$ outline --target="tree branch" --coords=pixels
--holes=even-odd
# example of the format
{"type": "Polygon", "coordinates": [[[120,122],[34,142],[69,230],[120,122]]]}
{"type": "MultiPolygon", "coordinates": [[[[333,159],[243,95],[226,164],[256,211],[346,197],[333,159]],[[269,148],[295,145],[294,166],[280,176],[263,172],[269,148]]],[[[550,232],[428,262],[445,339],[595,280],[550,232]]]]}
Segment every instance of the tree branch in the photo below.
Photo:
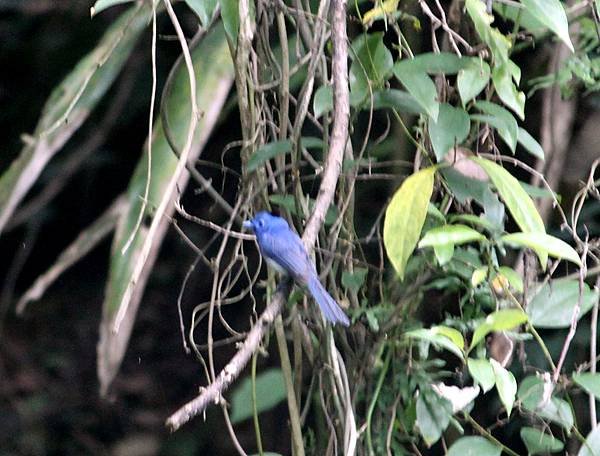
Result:
{"type": "MultiPolygon", "coordinates": [[[[348,55],[346,29],[346,0],[332,0],[331,9],[331,19],[333,50],[332,72],[334,93],[334,121],[329,150],[321,183],[313,212],[306,226],[302,239],[308,249],[312,249],[324,220],[326,212],[333,200],[337,181],[340,175],[343,155],[348,136],[349,107],[348,72],[347,61],[348,55]]],[[[212,403],[220,403],[224,392],[240,374],[258,348],[264,336],[270,328],[276,317],[280,314],[291,288],[291,282],[285,281],[279,285],[273,298],[247,336],[242,346],[213,382],[194,399],[183,406],[167,419],[166,426],[174,431],[203,411],[212,403]]]]}

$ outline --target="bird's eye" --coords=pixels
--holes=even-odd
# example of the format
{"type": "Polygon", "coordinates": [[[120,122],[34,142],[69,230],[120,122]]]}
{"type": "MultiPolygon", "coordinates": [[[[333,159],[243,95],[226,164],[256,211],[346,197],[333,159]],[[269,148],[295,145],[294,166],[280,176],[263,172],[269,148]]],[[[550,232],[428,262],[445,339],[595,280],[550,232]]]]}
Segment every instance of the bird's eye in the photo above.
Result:
{"type": "Polygon", "coordinates": [[[265,221],[261,219],[259,222],[259,225],[261,228],[264,227],[265,222],[263,222],[265,221]]]}

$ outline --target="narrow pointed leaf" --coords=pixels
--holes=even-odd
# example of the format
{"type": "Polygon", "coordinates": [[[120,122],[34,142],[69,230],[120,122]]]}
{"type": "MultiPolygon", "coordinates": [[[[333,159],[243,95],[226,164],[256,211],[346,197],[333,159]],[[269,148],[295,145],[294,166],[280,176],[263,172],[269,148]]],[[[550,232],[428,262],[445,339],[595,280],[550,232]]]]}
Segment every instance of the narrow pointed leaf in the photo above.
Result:
{"type": "Polygon", "coordinates": [[[517,384],[514,375],[503,367],[495,359],[490,359],[490,362],[494,371],[496,387],[502,403],[507,411],[507,415],[510,416],[517,392],[517,384]]]}
{"type": "Polygon", "coordinates": [[[131,2],[134,0],[97,0],[90,10],[90,13],[92,17],[104,10],[115,5],[131,2]]]}
{"type": "MultiPolygon", "coordinates": [[[[145,223],[137,231],[128,250],[121,253],[134,228],[141,208],[147,174],[147,156],[142,155],[127,190],[128,209],[119,222],[113,243],[108,282],[106,288],[98,351],[98,374],[102,394],[106,393],[118,370],[126,349],[143,291],[174,209],[173,205],[176,192],[184,189],[188,179],[187,171],[178,177],[177,187],[171,192],[166,191],[174,177],[178,162],[167,140],[163,123],[158,121],[153,134],[151,181],[146,214],[152,223],[159,222],[148,257],[142,258],[141,253],[149,230],[145,223]],[[118,332],[113,331],[116,314],[121,306],[127,309],[118,332]],[[164,218],[158,221],[153,219],[155,209],[164,202],[168,203],[164,218]],[[133,277],[137,267],[141,272],[138,277],[133,277]]],[[[223,28],[215,27],[203,38],[203,42],[194,51],[192,55],[197,82],[197,104],[204,114],[200,119],[190,155],[190,161],[198,156],[213,129],[233,81],[233,67],[223,28]]],[[[173,85],[166,109],[171,135],[177,146],[181,149],[186,136],[191,109],[189,98],[189,82],[185,65],[181,65],[173,81],[173,85]]]]}
{"type": "Polygon", "coordinates": [[[0,233],[15,209],[31,188],[49,161],[62,147],[88,117],[98,102],[108,90],[119,73],[131,52],[140,33],[145,27],[150,16],[150,7],[140,6],[129,10],[111,25],[94,50],[84,57],[73,70],[54,90],[46,103],[33,135],[33,141],[25,146],[18,157],[0,178],[0,233]]]}
{"type": "Polygon", "coordinates": [[[475,241],[485,240],[485,237],[477,231],[464,225],[446,225],[441,227],[437,227],[429,230],[418,244],[419,248],[436,246],[449,244],[458,245],[475,241]]]}
{"type": "Polygon", "coordinates": [[[541,233],[532,233],[534,232],[525,233],[521,232],[508,234],[501,237],[501,241],[520,247],[526,247],[538,252],[544,252],[548,255],[555,258],[569,260],[581,267],[581,261],[579,256],[575,250],[567,243],[557,238],[547,234],[541,233]]]}
{"type": "Polygon", "coordinates": [[[561,39],[570,50],[574,52],[573,45],[569,35],[567,16],[562,4],[559,0],[521,0],[521,2],[529,13],[546,26],[561,39]]]}

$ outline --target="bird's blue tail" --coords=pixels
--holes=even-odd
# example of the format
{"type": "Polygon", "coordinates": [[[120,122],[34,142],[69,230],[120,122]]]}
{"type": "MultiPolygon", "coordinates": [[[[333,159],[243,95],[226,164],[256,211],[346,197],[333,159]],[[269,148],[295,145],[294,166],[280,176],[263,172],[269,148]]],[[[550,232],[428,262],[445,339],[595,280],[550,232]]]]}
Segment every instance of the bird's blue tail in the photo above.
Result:
{"type": "Polygon", "coordinates": [[[325,317],[328,321],[334,324],[339,323],[345,326],[349,326],[350,322],[347,316],[330,294],[327,291],[320,282],[317,276],[313,275],[309,280],[307,285],[308,289],[319,306],[325,317]]]}

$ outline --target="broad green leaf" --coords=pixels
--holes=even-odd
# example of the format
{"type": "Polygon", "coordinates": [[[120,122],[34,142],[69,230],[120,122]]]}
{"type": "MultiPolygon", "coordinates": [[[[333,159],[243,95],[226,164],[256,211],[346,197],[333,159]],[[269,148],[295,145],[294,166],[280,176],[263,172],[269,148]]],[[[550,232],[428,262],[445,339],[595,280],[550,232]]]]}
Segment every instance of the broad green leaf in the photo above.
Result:
{"type": "Polygon", "coordinates": [[[544,187],[537,187],[521,181],[519,181],[520,185],[525,191],[528,195],[534,198],[548,198],[555,199],[559,202],[561,201],[561,197],[555,193],[548,189],[544,187]]]}
{"type": "Polygon", "coordinates": [[[482,283],[486,278],[488,273],[488,267],[486,266],[484,267],[478,268],[473,271],[471,278],[471,285],[472,287],[476,287],[482,283]]]}
{"type": "MultiPolygon", "coordinates": [[[[579,298],[579,284],[577,280],[558,279],[541,287],[541,288],[527,305],[527,312],[529,316],[530,323],[537,328],[566,328],[570,326],[573,312],[579,298]]],[[[579,318],[586,314],[593,306],[598,299],[599,295],[597,291],[592,291],[588,285],[584,283],[584,287],[579,318]]]]}
{"type": "Polygon", "coordinates": [[[465,0],[465,7],[472,21],[478,34],[484,43],[488,45],[493,55],[495,64],[497,65],[506,63],[508,59],[508,52],[511,46],[510,40],[496,29],[491,27],[493,20],[493,16],[487,13],[485,3],[479,0],[465,0]]]}
{"type": "Polygon", "coordinates": [[[234,47],[236,47],[239,30],[239,4],[238,0],[218,0],[221,8],[221,18],[229,40],[230,40],[234,47]]]}
{"type": "Polygon", "coordinates": [[[442,244],[433,246],[435,256],[440,266],[444,266],[446,264],[451,260],[454,253],[454,244],[442,244]]]}
{"type": "MultiPolygon", "coordinates": [[[[410,114],[421,114],[425,112],[421,105],[419,104],[411,94],[405,91],[396,89],[385,89],[381,90],[377,90],[373,92],[373,108],[378,109],[389,108],[398,110],[400,112],[410,114]]],[[[330,105],[329,110],[333,109],[330,105]]],[[[333,104],[331,100],[329,104],[333,104]]]]}
{"type": "Polygon", "coordinates": [[[432,53],[423,53],[416,56],[410,60],[411,64],[426,73],[433,74],[440,74],[442,73],[450,75],[456,74],[463,68],[469,64],[475,59],[468,57],[460,57],[452,53],[446,52],[432,53]]]}
{"type": "Polygon", "coordinates": [[[452,406],[450,402],[433,391],[422,390],[417,398],[416,411],[416,424],[425,442],[429,446],[437,442],[448,425],[452,414],[452,406]]]}
{"type": "MultiPolygon", "coordinates": [[[[149,223],[160,223],[152,239],[153,245],[148,256],[142,261],[141,253],[148,239],[149,228],[144,225],[137,230],[128,249],[122,252],[136,225],[142,205],[147,178],[147,155],[142,155],[131,179],[127,191],[128,209],[119,221],[113,241],[108,280],[106,289],[98,350],[98,373],[102,393],[106,392],[117,372],[124,354],[146,282],[169,224],[169,220],[174,209],[173,201],[177,193],[184,190],[188,180],[187,171],[179,175],[176,187],[171,185],[178,169],[178,161],[167,140],[167,133],[181,151],[185,142],[191,111],[188,73],[183,63],[178,68],[174,76],[170,96],[166,101],[165,116],[168,126],[157,120],[152,136],[152,163],[148,202],[145,211],[146,218],[150,219],[149,223]],[[119,331],[115,333],[113,329],[116,316],[120,308],[126,309],[119,331]],[[159,220],[154,217],[156,209],[161,205],[168,204],[164,217],[159,220]],[[133,279],[135,271],[141,271],[138,280],[133,279]]],[[[204,114],[199,121],[189,158],[195,160],[213,130],[233,82],[234,72],[223,26],[215,26],[203,37],[202,43],[191,53],[197,82],[197,104],[204,114]]]]}
{"type": "Polygon", "coordinates": [[[404,335],[409,338],[418,339],[430,343],[436,347],[445,349],[451,352],[461,359],[463,359],[463,352],[464,340],[461,344],[456,335],[453,339],[444,334],[437,332],[434,328],[428,329],[423,328],[415,330],[409,331],[404,335]],[[454,343],[456,339],[459,344],[454,343]]]}
{"type": "Polygon", "coordinates": [[[439,110],[437,122],[430,118],[428,124],[429,134],[432,145],[437,161],[441,162],[451,148],[455,146],[459,146],[468,136],[470,129],[470,122],[469,115],[461,108],[457,108],[445,103],[439,105],[439,110]]]}
{"type": "Polygon", "coordinates": [[[484,393],[491,390],[495,384],[495,378],[494,371],[490,362],[486,359],[480,359],[468,358],[467,364],[468,366],[469,372],[473,378],[483,389],[484,393]]]}
{"type": "Polygon", "coordinates": [[[353,272],[345,271],[342,274],[342,285],[346,288],[350,290],[354,293],[357,293],[363,285],[368,273],[368,269],[364,268],[356,267],[353,272]]]}
{"type": "Polygon", "coordinates": [[[510,112],[497,104],[486,101],[478,101],[474,106],[488,116],[483,116],[471,115],[472,118],[489,124],[495,128],[502,139],[509,147],[511,152],[515,152],[518,136],[518,125],[516,120],[510,112]]]}
{"type": "Polygon", "coordinates": [[[419,248],[429,247],[448,244],[457,245],[475,241],[485,240],[485,237],[477,231],[464,225],[444,225],[446,226],[437,227],[428,231],[421,240],[418,245],[419,248]]]}
{"type": "Polygon", "coordinates": [[[446,454],[448,456],[500,456],[502,452],[502,448],[498,446],[481,436],[469,436],[465,437],[461,437],[453,443],[446,454]]]}
{"type": "Polygon", "coordinates": [[[568,26],[568,22],[566,14],[562,4],[559,0],[521,0],[521,2],[529,13],[546,26],[561,39],[570,50],[574,53],[574,49],[569,35],[568,26]]]}
{"type": "Polygon", "coordinates": [[[383,32],[375,32],[377,33],[361,34],[352,44],[353,56],[353,62],[350,71],[350,85],[352,89],[352,75],[360,75],[365,77],[376,87],[384,82],[391,73],[393,65],[393,58],[390,51],[383,42],[383,32]]]}
{"type": "Polygon", "coordinates": [[[502,403],[507,411],[507,415],[510,416],[517,392],[517,384],[513,374],[492,358],[490,360],[495,376],[495,382],[498,393],[502,403]]]}
{"type": "Polygon", "coordinates": [[[465,346],[464,339],[460,331],[450,327],[439,325],[440,326],[435,326],[430,329],[434,334],[438,334],[446,337],[450,339],[456,346],[462,350],[464,350],[465,346]]]}
{"type": "Polygon", "coordinates": [[[499,273],[502,277],[506,278],[508,282],[513,289],[519,293],[522,293],[524,290],[524,285],[522,277],[513,269],[509,267],[505,266],[501,266],[499,269],[499,273]]]}
{"type": "Polygon", "coordinates": [[[524,119],[525,95],[524,93],[518,90],[508,69],[508,63],[499,66],[495,66],[492,72],[492,80],[499,97],[503,103],[519,116],[522,120],[524,119]]]}
{"type": "Polygon", "coordinates": [[[583,388],[589,393],[600,399],[600,374],[596,373],[573,373],[573,381],[578,385],[583,388]]]}
{"type": "MultiPolygon", "coordinates": [[[[281,370],[277,368],[272,368],[260,373],[256,376],[255,390],[256,388],[256,406],[258,414],[270,410],[286,398],[286,393],[285,384],[281,370]]],[[[250,377],[246,377],[232,393],[231,402],[231,420],[233,424],[239,423],[253,416],[252,385],[252,381],[250,377]]]]}
{"type": "Polygon", "coordinates": [[[104,10],[112,6],[125,3],[131,2],[134,0],[97,0],[94,4],[90,9],[90,13],[91,17],[92,17],[104,10]]]}
{"type": "Polygon", "coordinates": [[[370,24],[376,20],[383,18],[387,15],[394,13],[397,9],[399,0],[385,0],[381,2],[377,2],[375,7],[365,12],[362,18],[362,23],[366,25],[370,24]]]}
{"type": "Polygon", "coordinates": [[[471,224],[487,230],[491,232],[495,231],[495,226],[486,219],[482,217],[471,214],[454,214],[449,217],[449,221],[453,223],[456,222],[462,222],[471,224]]]}
{"type": "Polygon", "coordinates": [[[458,90],[460,95],[463,106],[464,106],[471,100],[478,96],[488,84],[490,76],[490,68],[487,62],[486,62],[481,59],[473,60],[464,68],[458,72],[457,81],[458,90]]]}
{"type": "Polygon", "coordinates": [[[327,85],[323,85],[318,88],[314,96],[313,103],[313,113],[315,118],[319,118],[324,114],[330,112],[333,108],[333,94],[332,87],[327,85]]]}
{"type": "Polygon", "coordinates": [[[525,130],[519,126],[517,139],[519,143],[528,152],[532,155],[542,160],[545,160],[545,155],[541,145],[525,130]]]}
{"type": "Polygon", "coordinates": [[[437,120],[439,109],[439,104],[437,100],[437,91],[435,85],[429,76],[420,68],[411,59],[406,59],[395,64],[393,70],[396,77],[404,86],[408,92],[412,95],[417,102],[432,119],[437,120]]]}
{"type": "Polygon", "coordinates": [[[578,254],[570,245],[557,238],[547,234],[530,232],[528,233],[519,232],[505,235],[501,237],[501,241],[519,247],[525,247],[530,248],[536,252],[544,252],[551,257],[568,260],[580,266],[581,262],[578,254]]]}
{"type": "Polygon", "coordinates": [[[292,149],[292,144],[290,140],[281,140],[268,143],[263,145],[252,155],[250,157],[247,164],[247,171],[250,172],[254,171],[267,161],[283,154],[289,153],[292,149]]]}
{"type": "Polygon", "coordinates": [[[512,329],[519,325],[525,323],[528,319],[528,315],[519,309],[504,309],[492,313],[487,316],[483,323],[478,326],[474,332],[470,347],[472,349],[491,332],[496,331],[503,331],[512,329]]]}
{"type": "Polygon", "coordinates": [[[206,27],[208,26],[217,6],[218,0],[185,0],[186,4],[194,11],[200,20],[202,26],[206,27]]]}
{"type": "Polygon", "coordinates": [[[383,232],[384,244],[387,255],[400,278],[403,279],[406,265],[419,239],[426,215],[428,206],[433,190],[434,177],[437,167],[430,167],[421,170],[406,179],[393,196],[386,210],[383,232]]]}
{"type": "Polygon", "coordinates": [[[322,150],[325,148],[326,144],[323,140],[323,139],[318,137],[304,136],[305,137],[301,137],[301,146],[307,149],[317,149],[322,150]]]}
{"type": "Polygon", "coordinates": [[[141,32],[145,28],[150,17],[150,7],[141,4],[125,12],[110,26],[96,47],[82,59],[62,82],[53,91],[45,105],[33,135],[34,140],[23,148],[19,156],[0,177],[0,233],[17,206],[27,194],[49,161],[80,127],[106,93],[119,73],[130,54],[141,32]]]}
{"type": "MultiPolygon", "coordinates": [[[[545,228],[542,220],[533,202],[523,189],[519,184],[518,180],[502,167],[493,162],[477,157],[470,158],[480,165],[486,172],[492,181],[505,204],[517,224],[524,233],[536,233],[545,234],[545,228]]],[[[535,250],[545,271],[548,253],[544,250],[535,250]]]]}
{"type": "Polygon", "coordinates": [[[600,456],[600,426],[596,426],[587,436],[578,453],[577,452],[577,456],[600,456]]]}
{"type": "MultiPolygon", "coordinates": [[[[535,376],[529,376],[524,379],[519,386],[518,393],[518,397],[523,407],[530,412],[538,417],[552,421],[562,426],[568,432],[573,427],[574,419],[572,411],[568,403],[564,400],[553,396],[548,400],[544,391],[545,387],[543,380],[535,376]]],[[[546,385],[546,387],[551,387],[551,385],[546,385]]]]}
{"type": "Polygon", "coordinates": [[[523,427],[520,432],[520,435],[527,449],[529,455],[544,454],[562,451],[564,447],[564,444],[553,436],[535,428],[529,427],[523,427]]]}

